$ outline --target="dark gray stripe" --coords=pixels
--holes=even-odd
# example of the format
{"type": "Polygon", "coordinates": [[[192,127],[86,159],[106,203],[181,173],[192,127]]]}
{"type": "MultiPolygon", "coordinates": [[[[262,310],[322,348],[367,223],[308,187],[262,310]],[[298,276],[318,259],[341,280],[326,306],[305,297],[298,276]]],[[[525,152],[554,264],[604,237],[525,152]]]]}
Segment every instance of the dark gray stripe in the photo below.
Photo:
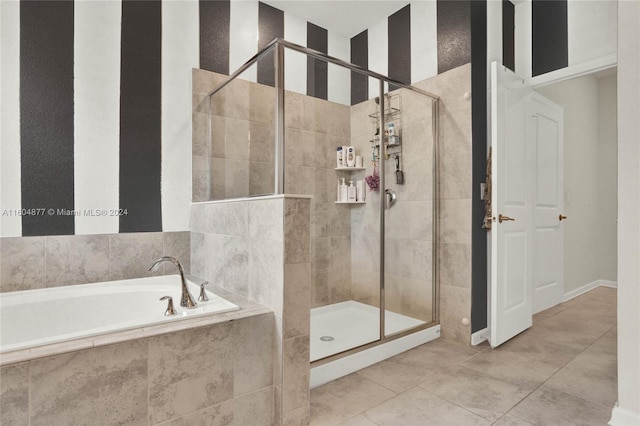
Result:
{"type": "MultiPolygon", "coordinates": [[[[410,6],[409,4],[392,15],[388,17],[388,77],[407,84],[411,84],[411,23],[410,6]]],[[[390,86],[390,90],[394,90],[394,87],[390,86]]]]}
{"type": "MultiPolygon", "coordinates": [[[[350,59],[351,63],[358,65],[364,68],[368,69],[368,32],[366,30],[350,39],[350,51],[351,49],[350,59]]],[[[368,87],[368,77],[352,70],[351,75],[351,105],[355,105],[368,99],[369,94],[368,87]]]]}
{"type": "Polygon", "coordinates": [[[20,132],[21,154],[21,192],[23,209],[45,209],[36,215],[22,215],[22,234],[26,236],[47,235],[74,235],[74,216],[58,214],[58,210],[74,210],[74,89],[73,85],[74,71],[73,67],[74,45],[74,3],[70,1],[20,1],[20,132]]]}
{"type": "Polygon", "coordinates": [[[503,59],[503,65],[515,72],[515,37],[514,33],[515,27],[515,5],[509,0],[502,0],[502,31],[503,49],[502,53],[503,59]]]}
{"type": "MultiPolygon", "coordinates": [[[[471,74],[472,94],[472,188],[480,188],[480,183],[485,182],[485,178],[487,151],[487,52],[486,1],[472,1],[471,6],[471,58],[472,70],[471,74]]],[[[473,190],[472,195],[472,263],[471,268],[472,276],[471,299],[471,327],[472,333],[481,330],[487,326],[487,233],[481,226],[484,216],[484,201],[480,199],[479,190],[473,190]]]]}
{"type": "Polygon", "coordinates": [[[131,1],[127,0],[122,3],[121,73],[120,102],[120,208],[127,209],[128,214],[120,217],[120,232],[162,231],[161,198],[161,31],[161,1],[131,1]]]}
{"type": "Polygon", "coordinates": [[[470,62],[471,60],[471,40],[470,1],[466,0],[455,1],[447,0],[437,0],[437,35],[438,57],[438,73],[442,73],[470,62]]]}
{"type": "MultiPolygon", "coordinates": [[[[263,48],[276,37],[284,38],[284,12],[266,4],[259,2],[259,16],[258,23],[259,27],[258,32],[259,36],[258,43],[258,50],[263,48]]],[[[258,61],[257,70],[257,77],[258,83],[275,86],[274,59],[273,54],[270,53],[258,61]]]]}
{"type": "MultiPolygon", "coordinates": [[[[308,57],[307,60],[307,95],[323,99],[327,99],[328,93],[328,79],[327,62],[308,57]]],[[[328,53],[328,34],[327,30],[307,21],[307,47],[324,53],[328,53]]]]}
{"type": "Polygon", "coordinates": [[[200,30],[199,34],[200,46],[200,68],[206,70],[229,75],[230,21],[230,0],[199,0],[199,18],[200,30]]]}
{"type": "Polygon", "coordinates": [[[567,15],[567,0],[561,0],[548,1],[544,0],[534,0],[532,3],[532,75],[535,76],[566,67],[568,66],[568,38],[567,15]]]}

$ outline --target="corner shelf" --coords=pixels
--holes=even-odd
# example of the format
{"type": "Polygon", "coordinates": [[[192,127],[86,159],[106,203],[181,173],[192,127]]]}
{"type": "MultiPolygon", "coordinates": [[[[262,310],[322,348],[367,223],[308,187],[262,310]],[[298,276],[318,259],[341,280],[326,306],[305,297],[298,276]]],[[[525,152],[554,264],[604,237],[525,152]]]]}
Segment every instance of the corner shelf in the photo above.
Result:
{"type": "Polygon", "coordinates": [[[340,202],[336,201],[335,204],[366,204],[366,201],[362,201],[348,202],[340,202]]]}
{"type": "Polygon", "coordinates": [[[357,171],[366,170],[366,168],[364,167],[337,167],[333,170],[340,171],[357,171]]]}

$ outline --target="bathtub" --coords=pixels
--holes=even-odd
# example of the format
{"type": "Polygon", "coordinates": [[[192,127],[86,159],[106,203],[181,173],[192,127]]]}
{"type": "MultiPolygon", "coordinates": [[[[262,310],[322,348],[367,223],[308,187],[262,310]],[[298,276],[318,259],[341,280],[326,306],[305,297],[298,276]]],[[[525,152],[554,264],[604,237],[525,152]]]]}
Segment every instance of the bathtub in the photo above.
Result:
{"type": "MultiPolygon", "coordinates": [[[[198,302],[197,308],[189,309],[179,306],[181,293],[181,283],[179,275],[169,275],[144,278],[4,293],[0,293],[0,354],[106,334],[145,327],[238,310],[238,306],[207,290],[208,302],[198,302]],[[165,295],[171,296],[178,315],[164,316],[167,302],[158,300],[165,295]]],[[[188,287],[195,300],[199,296],[200,287],[191,280],[187,280],[188,287]]]]}

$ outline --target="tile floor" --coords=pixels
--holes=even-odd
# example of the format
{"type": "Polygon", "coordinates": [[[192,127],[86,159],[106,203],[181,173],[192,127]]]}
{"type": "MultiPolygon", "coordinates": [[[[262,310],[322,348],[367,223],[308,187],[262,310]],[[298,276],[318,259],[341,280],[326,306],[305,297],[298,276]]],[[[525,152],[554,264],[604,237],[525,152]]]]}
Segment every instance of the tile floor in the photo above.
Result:
{"type": "Polygon", "coordinates": [[[606,425],[617,397],[616,324],[616,289],[599,287],[579,297],[535,315],[533,327],[493,351],[485,344],[478,347],[466,347],[439,340],[426,344],[311,391],[311,425],[334,425],[367,426],[384,425],[403,426],[444,425],[448,426],[469,425],[525,426],[530,425],[606,425]]]}

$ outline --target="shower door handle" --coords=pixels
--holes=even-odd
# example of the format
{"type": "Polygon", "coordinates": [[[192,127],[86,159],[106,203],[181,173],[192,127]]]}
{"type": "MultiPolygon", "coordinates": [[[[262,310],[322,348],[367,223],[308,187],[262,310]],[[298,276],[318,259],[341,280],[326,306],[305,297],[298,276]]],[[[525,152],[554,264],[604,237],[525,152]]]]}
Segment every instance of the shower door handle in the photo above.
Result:
{"type": "Polygon", "coordinates": [[[391,189],[385,189],[386,206],[384,207],[387,209],[391,208],[395,203],[397,200],[397,196],[396,192],[391,189]]]}

